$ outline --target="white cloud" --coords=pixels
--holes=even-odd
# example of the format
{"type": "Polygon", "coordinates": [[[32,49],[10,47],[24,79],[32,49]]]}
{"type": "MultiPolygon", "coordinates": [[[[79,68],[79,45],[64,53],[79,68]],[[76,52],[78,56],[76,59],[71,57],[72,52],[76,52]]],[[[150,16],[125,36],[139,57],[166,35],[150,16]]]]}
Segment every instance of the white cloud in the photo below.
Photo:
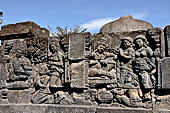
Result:
{"type": "Polygon", "coordinates": [[[147,14],[145,13],[139,13],[135,14],[132,14],[133,18],[138,19],[142,19],[147,18],[147,14]]]}
{"type": "MultiPolygon", "coordinates": [[[[107,18],[101,18],[92,20],[85,23],[81,25],[79,25],[83,28],[87,28],[88,31],[98,30],[99,29],[104,25],[107,23],[111,22],[118,19],[120,17],[111,17],[107,18]]],[[[135,14],[128,14],[126,15],[131,15],[134,17],[132,18],[139,19],[143,19],[147,17],[147,14],[145,13],[137,13],[135,14]]]]}
{"type": "Polygon", "coordinates": [[[102,18],[96,19],[89,21],[86,23],[81,25],[82,28],[87,28],[89,31],[99,29],[100,28],[105,24],[115,20],[119,18],[115,18],[111,17],[109,18],[102,18]]]}

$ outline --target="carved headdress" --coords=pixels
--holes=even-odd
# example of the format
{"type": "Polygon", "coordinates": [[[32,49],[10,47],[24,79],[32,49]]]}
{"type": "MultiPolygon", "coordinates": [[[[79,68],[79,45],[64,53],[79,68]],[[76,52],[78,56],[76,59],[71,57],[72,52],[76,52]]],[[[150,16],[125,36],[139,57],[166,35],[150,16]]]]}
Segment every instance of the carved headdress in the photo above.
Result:
{"type": "Polygon", "coordinates": [[[137,35],[134,40],[134,44],[137,39],[142,39],[144,43],[145,46],[149,45],[148,44],[148,42],[145,36],[143,35],[137,35]]]}
{"type": "Polygon", "coordinates": [[[108,46],[107,41],[107,39],[103,37],[99,39],[98,44],[99,45],[103,45],[107,47],[108,46]]]}
{"type": "Polygon", "coordinates": [[[126,40],[127,40],[131,43],[133,43],[133,39],[130,37],[124,37],[120,39],[121,41],[126,40]]]}
{"type": "Polygon", "coordinates": [[[137,35],[134,40],[135,42],[137,39],[141,39],[145,42],[146,41],[146,37],[143,35],[137,35]]]}

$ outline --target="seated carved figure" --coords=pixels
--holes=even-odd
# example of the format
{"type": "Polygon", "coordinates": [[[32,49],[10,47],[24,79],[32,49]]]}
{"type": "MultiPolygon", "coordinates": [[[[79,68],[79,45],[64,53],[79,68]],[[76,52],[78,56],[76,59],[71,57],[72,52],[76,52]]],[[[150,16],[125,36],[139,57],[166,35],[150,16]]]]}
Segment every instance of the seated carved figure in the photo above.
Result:
{"type": "Polygon", "coordinates": [[[40,64],[40,66],[38,67],[40,67],[38,71],[39,72],[38,75],[35,76],[35,85],[36,83],[39,87],[46,88],[48,86],[49,82],[49,74],[48,76],[49,72],[48,68],[46,64],[40,64]]]}
{"type": "Polygon", "coordinates": [[[33,79],[34,85],[36,88],[34,92],[33,93],[31,101],[34,103],[38,104],[43,103],[53,103],[52,99],[53,100],[54,99],[52,94],[51,93],[49,89],[49,80],[50,78],[48,74],[49,74],[49,72],[48,68],[46,64],[40,64],[36,66],[34,66],[34,74],[33,79]]]}
{"type": "Polygon", "coordinates": [[[36,104],[40,104],[44,103],[51,104],[58,104],[64,99],[66,100],[64,101],[69,101],[65,99],[67,99],[67,97],[65,97],[65,93],[63,91],[51,92],[49,85],[51,84],[51,80],[49,79],[51,79],[49,73],[50,75],[50,70],[48,69],[47,64],[39,64],[36,66],[34,66],[34,84],[36,88],[35,89],[33,93],[31,101],[36,104]]]}
{"type": "Polygon", "coordinates": [[[126,86],[123,88],[118,88],[112,89],[113,94],[115,95],[115,99],[120,103],[130,107],[143,107],[142,100],[141,102],[142,93],[139,87],[138,81],[135,79],[137,79],[135,74],[131,73],[127,74],[126,76],[124,85],[126,86]]]}
{"type": "Polygon", "coordinates": [[[98,42],[98,46],[97,47],[92,54],[92,56],[94,60],[90,60],[89,76],[92,77],[109,77],[111,79],[115,78],[116,70],[115,71],[116,62],[114,60],[115,55],[112,53],[106,51],[107,46],[108,46],[107,44],[102,42],[98,42]]]}
{"type": "Polygon", "coordinates": [[[11,65],[10,63],[9,74],[9,79],[12,80],[27,80],[30,75],[31,77],[32,73],[32,66],[30,60],[28,58],[24,57],[23,53],[19,48],[16,52],[16,56],[12,58],[11,59],[10,61],[11,65]]]}

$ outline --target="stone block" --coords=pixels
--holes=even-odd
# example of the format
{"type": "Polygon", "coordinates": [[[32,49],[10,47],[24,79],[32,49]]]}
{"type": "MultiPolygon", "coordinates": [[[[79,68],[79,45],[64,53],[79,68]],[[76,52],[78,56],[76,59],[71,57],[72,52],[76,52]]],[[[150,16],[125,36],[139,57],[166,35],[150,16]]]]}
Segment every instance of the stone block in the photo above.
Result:
{"type": "Polygon", "coordinates": [[[153,113],[153,111],[152,110],[138,109],[128,109],[124,108],[124,109],[117,108],[113,108],[109,109],[110,108],[106,108],[100,107],[102,108],[97,108],[96,111],[96,113],[153,113]]]}
{"type": "Polygon", "coordinates": [[[69,73],[71,78],[71,87],[74,88],[84,88],[85,86],[85,78],[86,80],[85,75],[85,62],[83,61],[77,63],[73,63],[70,65],[70,69],[69,73]]]}
{"type": "Polygon", "coordinates": [[[49,36],[49,32],[48,30],[44,28],[39,28],[41,27],[33,22],[29,21],[27,22],[23,22],[14,24],[10,24],[3,26],[2,27],[0,33],[0,39],[2,40],[11,39],[26,38],[34,36],[44,37],[48,37],[49,36]]]}
{"type": "Polygon", "coordinates": [[[166,54],[165,52],[166,56],[170,56],[170,25],[169,25],[164,28],[165,44],[165,48],[166,54]]]}
{"type": "Polygon", "coordinates": [[[21,105],[16,105],[12,104],[14,105],[0,105],[0,113],[95,113],[95,108],[93,107],[86,107],[78,106],[80,107],[74,106],[68,106],[48,105],[49,106],[45,105],[25,105],[27,104],[21,105]]]}
{"type": "Polygon", "coordinates": [[[160,70],[161,74],[160,73],[161,77],[160,80],[157,81],[161,81],[161,88],[164,89],[170,89],[170,67],[169,69],[170,63],[170,57],[167,57],[163,58],[160,62],[160,68],[161,72],[160,70]]]}
{"type": "Polygon", "coordinates": [[[24,103],[30,103],[30,97],[31,99],[30,95],[30,91],[28,90],[9,90],[8,93],[8,102],[11,103],[17,103],[15,104],[24,103]]]}
{"type": "Polygon", "coordinates": [[[7,83],[6,85],[8,89],[28,89],[29,88],[29,84],[28,81],[13,81],[15,82],[7,83]]]}
{"type": "Polygon", "coordinates": [[[161,57],[161,58],[165,57],[165,42],[164,33],[162,29],[160,28],[152,28],[154,29],[150,29],[146,32],[148,33],[148,38],[150,45],[154,50],[154,55],[157,57],[161,57]]]}
{"type": "Polygon", "coordinates": [[[85,58],[85,35],[87,34],[72,34],[71,36],[70,34],[69,41],[69,49],[68,52],[69,50],[68,55],[70,60],[80,60],[85,58]]]}
{"type": "Polygon", "coordinates": [[[99,101],[102,103],[110,103],[113,98],[113,96],[111,92],[109,91],[101,90],[100,92],[99,90],[98,97],[99,101]]]}

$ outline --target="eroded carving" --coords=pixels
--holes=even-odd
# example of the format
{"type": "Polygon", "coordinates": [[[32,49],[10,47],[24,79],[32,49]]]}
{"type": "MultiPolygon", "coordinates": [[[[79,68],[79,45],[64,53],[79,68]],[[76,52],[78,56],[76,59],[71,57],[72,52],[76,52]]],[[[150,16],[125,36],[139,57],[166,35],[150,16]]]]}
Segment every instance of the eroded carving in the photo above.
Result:
{"type": "Polygon", "coordinates": [[[50,87],[62,87],[62,79],[61,81],[64,71],[63,60],[64,54],[61,49],[58,41],[56,40],[55,39],[52,43],[52,40],[49,46],[50,52],[51,52],[48,57],[48,62],[50,73],[49,72],[50,76],[50,87]]]}
{"type": "MultiPolygon", "coordinates": [[[[119,32],[109,33],[99,33],[93,35],[89,33],[76,33],[53,37],[49,37],[46,30],[32,23],[30,25],[35,29],[34,33],[30,28],[21,33],[22,30],[14,33],[14,28],[10,28],[11,32],[7,35],[4,34],[5,30],[0,31],[0,38],[2,38],[2,59],[1,66],[3,71],[0,80],[1,78],[2,101],[8,103],[23,103],[42,104],[74,105],[96,106],[107,107],[132,107],[152,108],[156,107],[158,108],[162,105],[168,106],[170,92],[168,91],[170,83],[168,77],[170,73],[168,69],[169,60],[169,56],[167,51],[169,47],[168,43],[169,33],[169,27],[166,27],[164,31],[160,28],[152,28],[146,31],[119,32]],[[24,95],[29,95],[25,99],[24,95]],[[11,96],[14,94],[18,94],[13,97],[11,96]],[[164,32],[166,37],[164,39],[164,32]],[[11,37],[14,35],[15,33],[15,37],[11,37]]],[[[8,28],[7,25],[3,30],[8,28]]]]}

